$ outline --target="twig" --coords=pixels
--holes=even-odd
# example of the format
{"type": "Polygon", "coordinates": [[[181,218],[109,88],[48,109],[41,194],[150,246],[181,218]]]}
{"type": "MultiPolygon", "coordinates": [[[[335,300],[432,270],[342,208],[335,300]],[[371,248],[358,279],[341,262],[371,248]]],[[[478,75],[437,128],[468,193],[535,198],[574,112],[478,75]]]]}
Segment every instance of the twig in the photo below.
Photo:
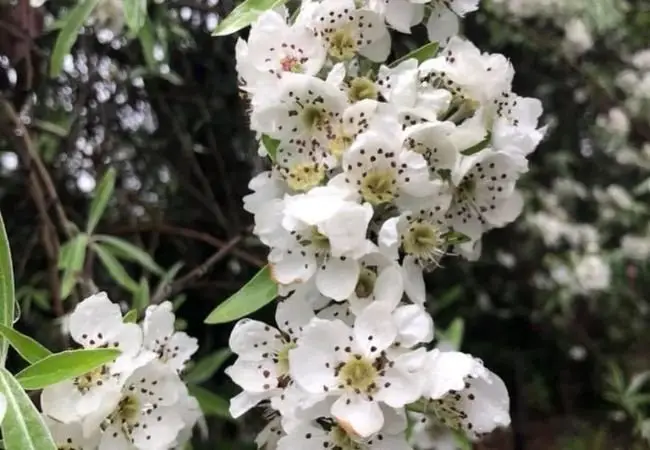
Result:
{"type": "Polygon", "coordinates": [[[11,129],[8,133],[14,137],[19,156],[28,172],[27,186],[38,212],[40,220],[40,236],[48,262],[48,273],[52,298],[52,310],[58,316],[62,316],[64,312],[62,301],[60,297],[60,282],[57,265],[60,242],[54,225],[49,215],[44,191],[40,181],[33,169],[35,161],[32,157],[33,149],[29,135],[13,107],[6,99],[0,97],[3,112],[9,119],[11,129]]]}
{"type": "MultiPolygon", "coordinates": [[[[229,243],[203,232],[167,224],[157,223],[142,223],[134,227],[122,227],[109,230],[111,234],[126,234],[144,232],[158,232],[158,233],[185,237],[202,241],[220,250],[229,243]]],[[[261,259],[247,252],[240,249],[232,248],[230,253],[244,261],[245,261],[256,267],[263,267],[266,263],[261,259]]]]}
{"type": "Polygon", "coordinates": [[[159,303],[164,299],[180,291],[188,284],[192,281],[201,277],[207,273],[212,266],[228,255],[231,251],[243,238],[244,234],[242,233],[229,241],[220,249],[200,265],[182,277],[160,290],[158,295],[151,299],[151,304],[155,304],[159,303]]]}

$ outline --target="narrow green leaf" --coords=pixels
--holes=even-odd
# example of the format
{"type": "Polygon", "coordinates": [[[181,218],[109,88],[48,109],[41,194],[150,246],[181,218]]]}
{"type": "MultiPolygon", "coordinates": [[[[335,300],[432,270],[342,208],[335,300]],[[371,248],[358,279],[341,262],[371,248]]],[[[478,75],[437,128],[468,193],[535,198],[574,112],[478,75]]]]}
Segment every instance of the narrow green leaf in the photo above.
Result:
{"type": "Polygon", "coordinates": [[[161,297],[163,291],[174,279],[184,264],[181,262],[177,262],[170,268],[167,271],[160,280],[155,290],[153,295],[150,297],[157,298],[161,297]]]}
{"type": "Polygon", "coordinates": [[[123,8],[126,21],[129,28],[136,35],[144,25],[147,17],[147,0],[122,0],[123,8]]]}
{"type": "Polygon", "coordinates": [[[5,397],[7,409],[2,425],[2,432],[4,448],[8,450],[53,450],[57,449],[47,426],[38,410],[13,376],[5,368],[0,368],[0,391],[5,397]]]}
{"type": "Polygon", "coordinates": [[[409,59],[416,59],[420,63],[427,60],[435,57],[438,51],[439,47],[439,43],[435,42],[430,42],[410,52],[406,55],[396,60],[389,65],[390,68],[393,68],[397,66],[401,63],[409,59]]]}
{"type": "Polygon", "coordinates": [[[232,420],[232,418],[229,412],[229,404],[227,400],[220,396],[202,387],[194,385],[189,385],[188,388],[190,394],[196,398],[205,416],[214,416],[225,419],[232,420]]]}
{"type": "Polygon", "coordinates": [[[50,71],[50,76],[55,77],[59,75],[62,69],[65,56],[69,54],[74,44],[81,29],[86,21],[97,5],[102,0],[83,0],[78,3],[69,13],[64,20],[64,25],[59,33],[52,53],[50,71]]]}
{"type": "Polygon", "coordinates": [[[48,349],[30,337],[4,325],[0,325],[0,334],[6,338],[12,346],[23,359],[32,364],[50,355],[51,353],[48,349]]]}
{"type": "Polygon", "coordinates": [[[154,56],[154,50],[156,42],[156,39],[154,31],[154,26],[150,20],[146,20],[145,25],[139,30],[138,36],[143,55],[148,68],[152,70],[158,67],[158,63],[154,56]]]}
{"type": "Polygon", "coordinates": [[[457,245],[465,243],[471,241],[471,238],[464,234],[459,232],[449,231],[451,232],[446,233],[442,236],[445,241],[448,245],[457,245]]]}
{"type": "Polygon", "coordinates": [[[105,174],[94,192],[94,197],[90,207],[90,209],[87,226],[87,233],[92,234],[104,212],[107,204],[114,191],[115,183],[116,173],[114,168],[110,168],[105,174]]]}
{"type": "Polygon", "coordinates": [[[112,249],[112,253],[117,256],[127,260],[136,262],[143,267],[156,274],[162,276],[164,271],[149,254],[137,246],[123,239],[117,237],[106,235],[94,235],[93,240],[101,242],[112,249]]]}
{"type": "Polygon", "coordinates": [[[271,277],[271,271],[269,266],[265,266],[245,285],[236,293],[224,302],[214,309],[206,319],[204,323],[213,324],[217,324],[230,322],[246,316],[258,310],[269,303],[277,297],[278,293],[278,289],[276,284],[271,277]]]}
{"type": "Polygon", "coordinates": [[[464,322],[462,318],[456,318],[443,333],[442,333],[446,341],[453,345],[454,349],[459,350],[462,344],[464,333],[464,322]]]}
{"type": "Polygon", "coordinates": [[[131,309],[124,315],[123,320],[124,323],[136,323],[138,318],[138,310],[136,309],[131,309]]]}
{"type": "MultiPolygon", "coordinates": [[[[10,247],[2,215],[0,213],[0,323],[9,329],[13,327],[15,307],[15,297],[13,271],[10,247]]],[[[2,339],[0,345],[0,366],[4,367],[8,348],[8,340],[2,339]]]]}
{"type": "Polygon", "coordinates": [[[200,384],[210,379],[221,367],[224,363],[232,354],[228,348],[223,348],[205,357],[200,360],[186,372],[184,379],[187,383],[200,384]]]}
{"type": "Polygon", "coordinates": [[[31,365],[20,372],[16,376],[17,381],[27,390],[41,389],[54,384],[83,375],[113,360],[121,353],[116,349],[100,348],[102,349],[91,349],[69,350],[50,355],[31,365]]]}
{"type": "Polygon", "coordinates": [[[280,141],[272,138],[268,135],[262,134],[262,142],[268,153],[270,160],[275,161],[278,148],[280,144],[280,141]]]}
{"type": "Polygon", "coordinates": [[[123,266],[111,252],[110,249],[99,243],[93,243],[91,246],[92,250],[96,253],[105,269],[106,269],[115,282],[134,294],[139,288],[139,284],[131,278],[123,266]]]}
{"type": "Polygon", "coordinates": [[[64,270],[61,285],[61,298],[64,299],[68,297],[76,284],[79,272],[83,269],[89,239],[87,234],[82,234],[78,235],[61,247],[59,261],[59,267],[64,270]]]}
{"type": "Polygon", "coordinates": [[[148,280],[144,277],[141,277],[138,289],[133,296],[133,305],[136,311],[143,311],[149,306],[151,298],[149,284],[148,280]]]}
{"type": "Polygon", "coordinates": [[[246,0],[235,8],[226,18],[221,21],[213,32],[213,36],[224,36],[232,34],[246,27],[252,23],[264,12],[286,3],[287,0],[246,0]]]}
{"type": "Polygon", "coordinates": [[[470,156],[475,154],[483,150],[487,147],[488,147],[491,142],[492,135],[489,131],[488,133],[484,140],[473,146],[469,148],[462,151],[460,153],[466,156],[470,156]]]}

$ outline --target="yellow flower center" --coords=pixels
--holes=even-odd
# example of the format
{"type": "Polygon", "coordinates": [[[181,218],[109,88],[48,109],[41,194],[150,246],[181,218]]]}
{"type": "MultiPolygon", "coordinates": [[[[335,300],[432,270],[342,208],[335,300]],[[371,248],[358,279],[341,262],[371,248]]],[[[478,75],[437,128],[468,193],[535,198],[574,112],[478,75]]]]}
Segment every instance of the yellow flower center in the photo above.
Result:
{"type": "Polygon", "coordinates": [[[366,298],[372,295],[377,277],[375,272],[367,268],[363,268],[360,274],[355,290],[357,297],[362,298],[366,298]]]}
{"type": "Polygon", "coordinates": [[[428,222],[420,221],[412,222],[407,231],[403,234],[402,239],[403,248],[406,253],[422,259],[430,259],[436,255],[436,252],[440,251],[444,241],[441,235],[441,231],[434,225],[428,222]]]}
{"type": "Polygon", "coordinates": [[[89,391],[92,387],[97,386],[101,386],[105,382],[108,377],[109,373],[109,368],[105,365],[103,365],[85,374],[75,378],[73,382],[79,391],[83,394],[89,391]]]}
{"type": "Polygon", "coordinates": [[[289,371],[289,354],[290,350],[296,348],[296,344],[292,342],[289,342],[278,352],[277,357],[277,361],[276,365],[278,370],[278,376],[288,375],[289,371]]]}
{"type": "Polygon", "coordinates": [[[287,171],[287,183],[292,190],[299,191],[306,191],[320,184],[323,180],[325,176],[325,167],[317,163],[308,162],[304,163],[297,163],[287,171]]]}
{"type": "Polygon", "coordinates": [[[373,169],[366,173],[362,181],[361,190],[360,188],[361,194],[365,200],[373,205],[376,205],[392,201],[396,195],[396,181],[394,171],[387,169],[373,169]]]}
{"type": "Polygon", "coordinates": [[[369,78],[365,77],[359,77],[354,79],[350,82],[350,86],[348,92],[348,97],[351,102],[356,102],[365,99],[377,99],[378,93],[374,83],[369,78]]]}
{"type": "Polygon", "coordinates": [[[335,30],[329,37],[329,53],[331,57],[337,60],[348,60],[353,58],[357,52],[357,44],[353,34],[346,27],[335,30]]]}
{"type": "Polygon", "coordinates": [[[365,392],[372,392],[376,387],[376,381],[378,374],[377,369],[373,366],[372,362],[359,356],[356,356],[344,364],[339,371],[339,378],[344,385],[351,389],[358,390],[365,392]]]}

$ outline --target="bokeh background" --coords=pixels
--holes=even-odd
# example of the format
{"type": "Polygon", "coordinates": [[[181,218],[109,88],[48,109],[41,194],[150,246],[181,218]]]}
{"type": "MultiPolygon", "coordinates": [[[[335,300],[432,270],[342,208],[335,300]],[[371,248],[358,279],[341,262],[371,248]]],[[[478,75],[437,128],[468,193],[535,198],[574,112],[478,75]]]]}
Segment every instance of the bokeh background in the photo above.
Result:
{"type": "MultiPolygon", "coordinates": [[[[12,245],[21,318],[16,327],[56,350],[68,345],[60,336],[65,316],[81,298],[99,287],[127,309],[170,298],[176,305],[180,324],[202,344],[188,377],[206,409],[208,434],[197,433],[194,449],[248,449],[264,421],[253,413],[236,422],[227,418],[227,399],[237,390],[222,373],[231,325],[208,326],[202,322],[210,311],[236,291],[265,264],[265,249],[250,233],[252,219],[241,207],[250,177],[266,167],[247,125],[247,106],[238,91],[234,60],[235,36],[214,39],[209,32],[236,4],[231,0],[171,0],[150,3],[145,38],[91,27],[84,29],[58,77],[49,77],[50,58],[62,18],[75,1],[59,0],[32,9],[28,0],[0,0],[0,204],[12,245]],[[93,193],[109,167],[117,172],[116,188],[94,234],[124,239],[150,254],[166,275],[154,274],[117,247],[102,245],[114,258],[97,258],[96,239],[81,247],[76,237],[86,222],[93,193]]],[[[483,449],[644,449],[650,438],[650,224],[650,3],[646,0],[482,0],[481,9],[464,20],[463,32],[485,51],[505,53],[516,69],[515,90],[521,95],[541,97],[549,130],[519,187],[527,200],[524,214],[513,224],[484,236],[482,256],[476,263],[453,257],[444,261],[445,270],[431,272],[427,281],[439,336],[476,355],[504,378],[511,392],[512,429],[497,433],[476,447],[483,449]]],[[[396,58],[425,43],[426,31],[415,28],[412,35],[394,34],[396,58]]],[[[272,307],[254,315],[272,321],[272,307]]]]}

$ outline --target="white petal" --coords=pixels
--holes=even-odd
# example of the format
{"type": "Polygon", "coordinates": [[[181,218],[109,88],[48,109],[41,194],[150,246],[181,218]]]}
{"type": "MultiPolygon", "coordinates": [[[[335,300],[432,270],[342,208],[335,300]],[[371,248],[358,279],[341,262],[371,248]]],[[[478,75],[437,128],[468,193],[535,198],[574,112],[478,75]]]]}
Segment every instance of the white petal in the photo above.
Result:
{"type": "Polygon", "coordinates": [[[291,296],[278,302],[276,310],[275,320],[280,329],[292,337],[296,337],[300,335],[304,326],[314,317],[314,311],[310,304],[306,301],[305,297],[295,293],[291,296]]]}
{"type": "Polygon", "coordinates": [[[443,47],[451,37],[457,35],[459,30],[459,21],[457,15],[444,5],[433,6],[431,11],[429,20],[427,24],[427,28],[429,40],[441,43],[443,47]]]}
{"type": "Polygon", "coordinates": [[[79,303],[69,318],[69,324],[71,337],[77,342],[85,347],[95,347],[104,343],[104,337],[122,323],[122,315],[119,305],[111,302],[105,292],[101,292],[85,299],[79,303]]]}
{"type": "Polygon", "coordinates": [[[278,330],[262,322],[249,319],[241,319],[234,327],[229,340],[229,346],[231,350],[242,358],[255,361],[263,359],[263,355],[271,351],[279,351],[284,345],[278,330]]]}
{"type": "Polygon", "coordinates": [[[350,428],[357,434],[362,437],[368,437],[381,429],[384,423],[384,419],[383,414],[378,404],[367,400],[359,396],[352,394],[345,394],[337,399],[337,401],[332,405],[331,412],[334,417],[340,422],[346,425],[344,428],[350,428]]]}
{"type": "Polygon", "coordinates": [[[308,281],[313,275],[316,270],[316,263],[315,259],[311,253],[305,253],[298,249],[291,250],[291,253],[275,247],[270,253],[268,258],[273,278],[277,283],[285,285],[296,283],[302,283],[308,281]]]}
{"type": "Polygon", "coordinates": [[[410,348],[417,344],[430,342],[434,336],[434,327],[433,320],[429,314],[419,305],[406,305],[397,308],[392,314],[398,330],[398,336],[397,340],[403,348],[410,348]]]}
{"type": "Polygon", "coordinates": [[[426,298],[425,284],[421,267],[415,262],[414,258],[410,256],[406,256],[402,264],[402,272],[404,284],[404,290],[411,301],[419,305],[424,305],[426,298]]]}
{"type": "Polygon", "coordinates": [[[398,253],[400,244],[399,235],[397,227],[399,217],[394,217],[385,221],[382,225],[378,237],[378,241],[380,249],[385,255],[394,260],[398,260],[398,253]]]}
{"type": "Polygon", "coordinates": [[[309,424],[303,424],[303,425],[294,430],[286,436],[283,437],[278,441],[277,450],[321,450],[324,448],[329,448],[330,440],[328,434],[321,427],[317,427],[309,424]]]}
{"type": "Polygon", "coordinates": [[[231,398],[230,402],[229,411],[232,417],[236,419],[243,415],[262,401],[268,399],[272,392],[251,393],[251,392],[244,391],[239,394],[231,398]]]}
{"type": "Polygon", "coordinates": [[[402,274],[398,266],[391,265],[383,269],[379,274],[375,283],[374,292],[375,301],[386,303],[390,309],[394,309],[400,302],[404,293],[404,284],[402,274]]]}
{"type": "Polygon", "coordinates": [[[426,370],[425,391],[425,395],[433,399],[438,399],[444,396],[450,391],[460,391],[465,389],[465,381],[467,377],[481,373],[485,369],[471,355],[459,352],[441,352],[434,350],[430,353],[426,370]]]}
{"type": "Polygon", "coordinates": [[[258,361],[251,361],[243,360],[238,358],[234,364],[225,369],[225,373],[238,385],[246,391],[254,393],[262,393],[267,392],[274,388],[278,385],[276,366],[271,359],[258,361]]]}
{"type": "Polygon", "coordinates": [[[387,368],[384,375],[379,382],[380,390],[375,397],[379,400],[394,408],[401,408],[405,405],[414,402],[421,396],[422,382],[422,378],[420,374],[413,374],[399,368],[397,362],[393,368],[387,368]]]}
{"type": "Polygon", "coordinates": [[[167,364],[173,369],[179,372],[184,368],[185,364],[198,349],[198,340],[184,332],[175,332],[169,342],[168,347],[170,350],[170,357],[167,361],[167,364]]]}
{"type": "Polygon", "coordinates": [[[358,262],[351,258],[335,258],[331,257],[318,270],[316,277],[316,284],[320,292],[324,295],[338,301],[342,301],[348,298],[355,289],[360,273],[360,268],[358,262]]]}
{"type": "Polygon", "coordinates": [[[171,302],[167,301],[157,305],[152,305],[146,308],[145,317],[142,324],[144,333],[144,345],[148,347],[153,346],[156,340],[162,342],[165,337],[170,338],[174,331],[175,316],[172,310],[172,306],[171,302]]]}
{"type": "Polygon", "coordinates": [[[355,341],[363,350],[366,355],[372,356],[376,356],[393,344],[397,335],[397,330],[393,321],[392,316],[393,307],[386,303],[374,302],[362,311],[355,321],[354,331],[355,341]]]}
{"type": "Polygon", "coordinates": [[[462,409],[468,416],[466,422],[472,424],[472,432],[478,434],[491,432],[498,427],[510,425],[509,404],[509,397],[507,389],[502,379],[490,371],[486,371],[485,376],[469,380],[470,387],[462,392],[463,399],[462,409]]]}
{"type": "Polygon", "coordinates": [[[166,406],[156,408],[151,414],[147,414],[143,411],[139,418],[140,426],[134,429],[131,435],[135,446],[141,449],[155,449],[170,448],[174,442],[179,432],[184,428],[184,423],[175,407],[166,406]]]}

